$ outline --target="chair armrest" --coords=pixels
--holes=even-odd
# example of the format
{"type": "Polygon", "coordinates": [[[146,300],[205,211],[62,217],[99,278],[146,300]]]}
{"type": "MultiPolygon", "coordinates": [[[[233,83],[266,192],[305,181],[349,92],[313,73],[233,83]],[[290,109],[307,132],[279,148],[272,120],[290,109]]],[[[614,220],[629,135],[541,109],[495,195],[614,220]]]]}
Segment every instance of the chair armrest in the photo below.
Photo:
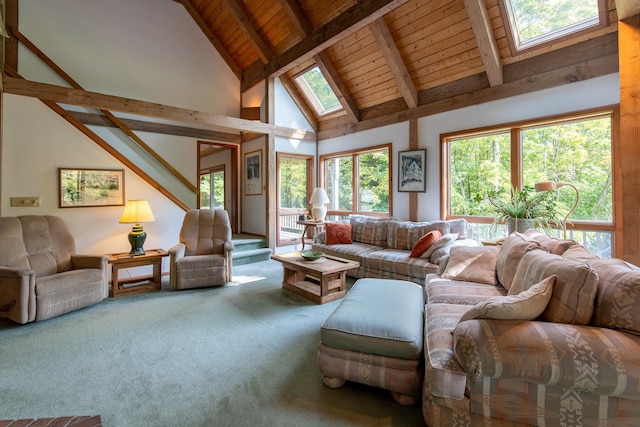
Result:
{"type": "Polygon", "coordinates": [[[178,243],[168,250],[168,252],[170,256],[171,262],[173,262],[183,257],[184,257],[186,246],[184,243],[178,243]]]}
{"type": "Polygon", "coordinates": [[[224,244],[224,251],[226,252],[230,252],[234,250],[235,249],[234,244],[232,241],[226,241],[224,244]]]}
{"type": "Polygon", "coordinates": [[[79,254],[75,254],[71,256],[71,261],[74,269],[84,269],[88,268],[106,270],[107,268],[108,256],[103,255],[79,254]]]}
{"type": "Polygon", "coordinates": [[[35,272],[31,269],[24,269],[5,267],[0,267],[0,317],[9,319],[19,323],[24,324],[35,320],[35,272]]]}
{"type": "Polygon", "coordinates": [[[521,380],[542,385],[577,389],[597,394],[624,397],[637,397],[637,386],[640,382],[640,337],[611,329],[548,322],[530,321],[475,319],[459,323],[454,332],[454,354],[469,376],[477,378],[486,377],[521,380]]]}

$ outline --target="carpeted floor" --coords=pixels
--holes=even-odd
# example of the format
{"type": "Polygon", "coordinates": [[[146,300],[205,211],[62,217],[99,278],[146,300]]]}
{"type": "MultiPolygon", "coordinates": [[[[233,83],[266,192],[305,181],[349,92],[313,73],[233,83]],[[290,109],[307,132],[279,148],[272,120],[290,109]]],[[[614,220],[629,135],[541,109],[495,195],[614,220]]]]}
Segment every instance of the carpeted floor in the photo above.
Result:
{"type": "Polygon", "coordinates": [[[152,426],[424,426],[420,406],[402,407],[395,402],[387,391],[352,383],[334,391],[323,386],[316,362],[320,326],[340,301],[317,305],[281,289],[282,269],[280,264],[272,260],[234,267],[234,282],[223,287],[173,292],[164,285],[162,291],[106,300],[98,305],[42,322],[19,325],[0,319],[0,419],[39,418],[98,413],[106,427],[152,426]]]}

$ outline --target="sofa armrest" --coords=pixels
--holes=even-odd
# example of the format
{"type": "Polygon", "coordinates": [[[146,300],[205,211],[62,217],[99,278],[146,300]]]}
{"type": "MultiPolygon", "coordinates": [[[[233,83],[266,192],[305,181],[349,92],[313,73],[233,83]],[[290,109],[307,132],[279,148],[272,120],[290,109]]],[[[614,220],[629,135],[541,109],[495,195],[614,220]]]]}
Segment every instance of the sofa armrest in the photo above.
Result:
{"type": "Polygon", "coordinates": [[[76,254],[71,256],[71,261],[74,269],[83,269],[90,268],[95,269],[106,270],[109,257],[105,255],[76,254]]]}
{"type": "Polygon", "coordinates": [[[9,319],[19,323],[24,324],[35,320],[35,272],[31,269],[23,269],[4,267],[0,267],[0,317],[9,319]]]}
{"type": "Polygon", "coordinates": [[[509,379],[520,379],[537,384],[577,389],[592,393],[613,396],[637,398],[637,392],[640,382],[640,337],[611,329],[537,321],[498,320],[476,319],[459,323],[454,331],[454,354],[469,376],[477,378],[486,377],[509,379]]]}

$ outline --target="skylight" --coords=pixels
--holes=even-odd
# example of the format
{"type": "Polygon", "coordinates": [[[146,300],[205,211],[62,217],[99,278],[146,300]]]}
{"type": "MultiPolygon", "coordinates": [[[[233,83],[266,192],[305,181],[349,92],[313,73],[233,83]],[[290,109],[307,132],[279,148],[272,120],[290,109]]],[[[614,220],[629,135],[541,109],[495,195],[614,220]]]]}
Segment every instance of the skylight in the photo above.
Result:
{"type": "Polygon", "coordinates": [[[599,0],[504,0],[513,36],[516,49],[520,50],[574,33],[590,27],[596,26],[600,23],[599,12],[599,0]]]}
{"type": "Polygon", "coordinates": [[[295,79],[298,84],[316,110],[321,115],[336,111],[342,108],[338,99],[318,67],[313,67],[295,79]]]}

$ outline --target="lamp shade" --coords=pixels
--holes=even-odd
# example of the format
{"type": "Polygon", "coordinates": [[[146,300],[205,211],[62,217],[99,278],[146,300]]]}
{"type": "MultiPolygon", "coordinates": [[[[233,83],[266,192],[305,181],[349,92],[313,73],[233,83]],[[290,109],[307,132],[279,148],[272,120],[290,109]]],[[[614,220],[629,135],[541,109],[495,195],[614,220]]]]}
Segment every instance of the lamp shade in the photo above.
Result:
{"type": "Polygon", "coordinates": [[[128,200],[124,210],[119,220],[119,223],[134,223],[151,222],[156,221],[154,217],[149,204],[147,200],[128,200]]]}
{"type": "Polygon", "coordinates": [[[552,181],[540,181],[542,182],[537,182],[535,185],[535,190],[536,192],[540,192],[551,191],[556,189],[556,185],[557,184],[552,181]]]}
{"type": "Polygon", "coordinates": [[[322,204],[329,203],[330,201],[326,192],[323,187],[316,187],[313,192],[309,202],[311,204],[322,204]]]}

